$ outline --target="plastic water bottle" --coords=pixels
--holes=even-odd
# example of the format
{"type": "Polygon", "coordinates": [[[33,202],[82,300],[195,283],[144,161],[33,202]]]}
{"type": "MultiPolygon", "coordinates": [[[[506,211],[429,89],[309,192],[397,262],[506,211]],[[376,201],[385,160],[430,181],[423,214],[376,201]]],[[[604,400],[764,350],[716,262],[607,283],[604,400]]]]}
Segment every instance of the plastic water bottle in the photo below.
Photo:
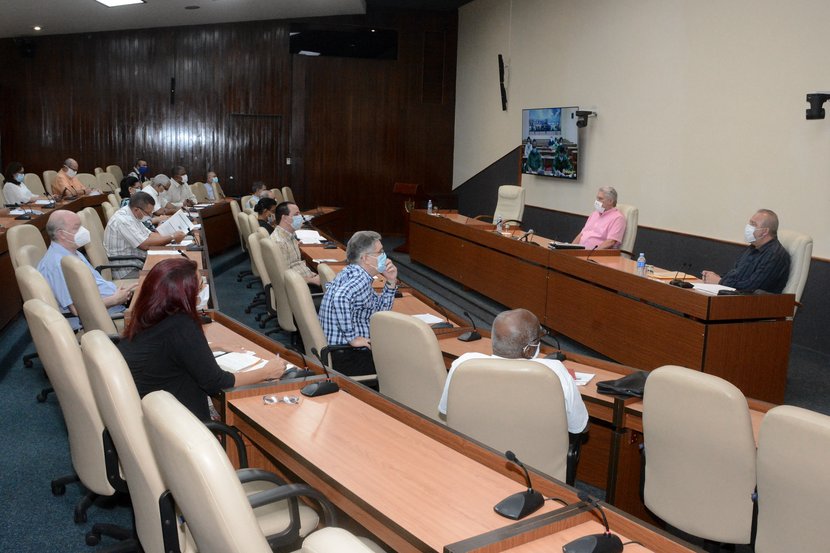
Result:
{"type": "Polygon", "coordinates": [[[496,220],[496,232],[501,233],[503,232],[503,220],[502,216],[498,216],[496,220]]]}
{"type": "Polygon", "coordinates": [[[640,253],[637,259],[636,270],[636,274],[640,276],[646,276],[646,259],[644,253],[640,253]]]}
{"type": "Polygon", "coordinates": [[[433,212],[433,204],[432,200],[428,200],[427,207],[427,212],[428,214],[432,214],[433,212]]]}

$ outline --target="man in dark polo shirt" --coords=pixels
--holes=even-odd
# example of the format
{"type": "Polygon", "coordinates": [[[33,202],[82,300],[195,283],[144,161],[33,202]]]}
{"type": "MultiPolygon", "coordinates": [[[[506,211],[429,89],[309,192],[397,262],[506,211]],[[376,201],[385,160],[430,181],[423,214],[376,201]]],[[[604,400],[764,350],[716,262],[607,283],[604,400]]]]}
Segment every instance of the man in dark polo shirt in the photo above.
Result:
{"type": "Polygon", "coordinates": [[[712,271],[703,271],[703,282],[732,287],[739,290],[761,290],[771,293],[781,293],[786,285],[789,275],[790,255],[778,240],[777,233],[779,224],[778,217],[772,210],[760,209],[750,219],[744,230],[744,238],[750,245],[739,257],[733,269],[722,277],[712,271]]]}

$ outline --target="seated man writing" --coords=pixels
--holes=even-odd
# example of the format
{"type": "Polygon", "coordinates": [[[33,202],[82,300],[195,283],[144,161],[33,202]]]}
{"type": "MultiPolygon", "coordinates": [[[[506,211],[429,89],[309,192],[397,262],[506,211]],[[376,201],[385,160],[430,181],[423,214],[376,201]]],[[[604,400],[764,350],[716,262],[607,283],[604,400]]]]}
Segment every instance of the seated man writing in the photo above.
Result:
{"type": "Polygon", "coordinates": [[[581,232],[574,238],[573,243],[582,245],[587,249],[619,249],[626,229],[626,218],[616,207],[617,203],[617,191],[611,186],[600,188],[597,193],[594,208],[581,232]]]}
{"type": "Polygon", "coordinates": [[[545,333],[535,315],[526,309],[517,309],[500,313],[494,320],[492,328],[492,355],[474,352],[465,353],[456,359],[450,367],[438,408],[440,413],[446,415],[449,388],[455,369],[466,361],[473,359],[493,358],[512,359],[526,359],[542,364],[554,372],[562,384],[569,433],[578,434],[585,430],[588,422],[588,413],[573,378],[560,361],[538,358],[541,340],[545,333]]]}

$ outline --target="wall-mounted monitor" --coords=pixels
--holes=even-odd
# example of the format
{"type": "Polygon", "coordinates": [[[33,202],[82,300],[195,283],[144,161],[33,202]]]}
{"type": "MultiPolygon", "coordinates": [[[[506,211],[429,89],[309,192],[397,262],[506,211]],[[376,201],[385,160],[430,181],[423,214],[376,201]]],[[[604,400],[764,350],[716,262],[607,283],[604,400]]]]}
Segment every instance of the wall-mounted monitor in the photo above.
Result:
{"type": "Polygon", "coordinates": [[[522,172],[526,174],[571,179],[577,179],[579,153],[577,120],[576,113],[579,107],[556,107],[549,108],[524,109],[522,113],[522,172]]]}

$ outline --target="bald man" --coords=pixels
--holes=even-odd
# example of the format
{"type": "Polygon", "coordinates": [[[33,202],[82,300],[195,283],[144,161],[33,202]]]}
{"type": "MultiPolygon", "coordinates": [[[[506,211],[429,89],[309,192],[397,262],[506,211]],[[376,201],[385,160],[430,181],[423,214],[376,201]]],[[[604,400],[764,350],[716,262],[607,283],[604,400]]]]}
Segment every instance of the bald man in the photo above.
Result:
{"type": "Polygon", "coordinates": [[[736,262],[734,268],[722,277],[716,273],[705,269],[701,274],[705,283],[717,284],[747,291],[761,290],[771,293],[781,293],[786,285],[789,276],[790,256],[777,237],[779,222],[777,214],[769,209],[759,209],[749,220],[744,230],[744,239],[749,245],[736,262]]]}
{"type": "Polygon", "coordinates": [[[62,198],[65,197],[73,197],[90,194],[92,190],[86,187],[77,177],[79,166],[77,162],[71,158],[67,158],[62,167],[58,172],[51,188],[52,195],[62,198]]]}
{"type": "Polygon", "coordinates": [[[466,361],[473,359],[526,359],[542,364],[554,372],[562,384],[569,432],[576,434],[585,430],[588,422],[588,413],[574,380],[560,361],[538,358],[541,341],[546,332],[542,329],[536,316],[526,309],[517,309],[500,313],[494,320],[492,328],[492,355],[474,352],[466,353],[457,358],[451,365],[439,405],[439,412],[446,415],[448,394],[451,381],[456,368],[466,361]]]}
{"type": "MultiPolygon", "coordinates": [[[[89,231],[81,225],[80,217],[76,213],[65,210],[57,210],[50,215],[45,228],[52,243],[36,269],[45,277],[51,288],[62,312],[78,315],[68,290],[61,266],[61,258],[72,255],[79,258],[90,268],[104,303],[112,316],[123,311],[137,284],[126,287],[119,287],[103,278],[99,272],[95,270],[83,254],[77,250],[90,242],[89,231]]],[[[74,330],[80,328],[80,321],[76,316],[68,319],[74,330]]]]}

